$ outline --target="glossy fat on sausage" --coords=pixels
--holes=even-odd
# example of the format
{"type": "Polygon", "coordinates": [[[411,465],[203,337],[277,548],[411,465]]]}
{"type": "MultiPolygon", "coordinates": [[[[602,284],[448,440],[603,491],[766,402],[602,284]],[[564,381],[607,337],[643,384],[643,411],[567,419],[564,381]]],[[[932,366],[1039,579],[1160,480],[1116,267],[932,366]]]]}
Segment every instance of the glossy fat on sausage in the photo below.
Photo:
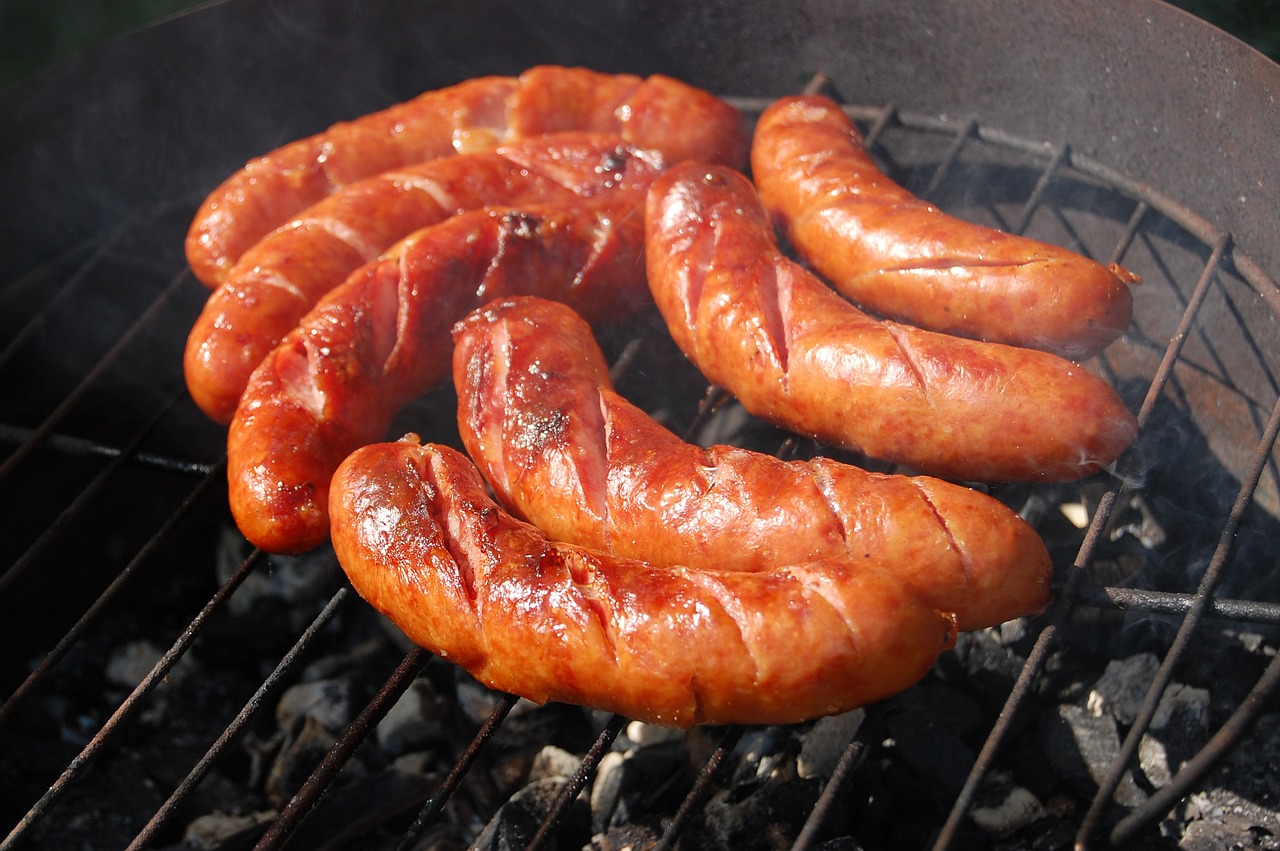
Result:
{"type": "Polygon", "coordinates": [[[404,404],[450,376],[452,347],[451,326],[470,311],[496,297],[532,293],[567,302],[593,319],[612,322],[651,302],[644,277],[642,204],[621,210],[583,202],[577,205],[555,205],[469,212],[424,229],[399,245],[396,255],[364,266],[326,296],[254,371],[228,430],[227,458],[230,508],[239,529],[252,544],[270,552],[301,552],[321,544],[329,534],[327,486],[339,462],[357,447],[384,438],[393,416],[404,404]]]}
{"type": "Polygon", "coordinates": [[[555,539],[662,566],[694,564],[754,572],[831,557],[883,566],[935,608],[955,613],[960,631],[983,628],[1044,609],[1049,600],[1052,564],[1040,537],[1018,515],[991,497],[934,478],[876,474],[824,458],[792,462],[730,446],[696,447],[680,439],[613,391],[605,361],[588,324],[567,306],[530,296],[493,301],[454,326],[454,377],[459,403],[459,430],[463,445],[505,507],[555,539]]]}
{"type": "Polygon", "coordinates": [[[545,534],[503,512],[490,496],[473,464],[450,448],[406,440],[363,447],[344,461],[332,479],[333,548],[356,591],[417,644],[461,666],[490,687],[542,702],[551,700],[583,705],[662,725],[792,723],[857,707],[884,698],[917,682],[955,638],[951,619],[924,603],[892,575],[866,563],[832,559],[752,574],[685,567],[661,568],[550,540],[545,534]]]}
{"type": "Polygon", "coordinates": [[[579,130],[616,134],[637,147],[659,150],[669,162],[691,159],[744,167],[749,143],[740,112],[707,92],[664,75],[605,74],[582,68],[538,65],[517,77],[493,76],[475,78],[333,126],[324,132],[295,141],[249,162],[210,193],[195,214],[185,242],[188,261],[197,278],[211,287],[219,283],[246,250],[292,217],[340,187],[387,170],[462,152],[481,150],[506,141],[558,131],[579,130]]]}
{"type": "Polygon", "coordinates": [[[1094,472],[1115,459],[1136,437],[1136,420],[1108,384],[1079,365],[1042,351],[974,341],[872,318],[856,308],[778,250],[768,218],[747,178],[729,169],[685,163],[659,176],[648,196],[646,217],[648,278],[654,298],[675,341],[710,381],[731,391],[751,413],[803,434],[943,478],[977,481],[1068,481],[1094,472]]]}
{"type": "Polygon", "coordinates": [[[834,101],[818,95],[782,98],[765,109],[756,125],[751,154],[753,177],[764,205],[801,256],[840,291],[871,313],[933,330],[990,341],[1037,348],[1080,360],[1103,349],[1128,329],[1132,314],[1131,284],[1138,278],[1117,265],[1109,267],[1058,246],[989,228],[949,216],[892,181],[877,167],[856,127],[834,101]]]}
{"type": "MultiPolygon", "coordinates": [[[[229,422],[252,371],[325,292],[409,234],[461,212],[488,206],[508,206],[642,194],[664,165],[660,154],[636,148],[608,134],[556,133],[521,140],[489,151],[433,160],[352,183],[317,203],[249,249],[212,294],[189,334],[184,357],[184,374],[191,397],[212,420],[229,422]]],[[[636,205],[636,198],[623,198],[618,203],[636,205]]]]}

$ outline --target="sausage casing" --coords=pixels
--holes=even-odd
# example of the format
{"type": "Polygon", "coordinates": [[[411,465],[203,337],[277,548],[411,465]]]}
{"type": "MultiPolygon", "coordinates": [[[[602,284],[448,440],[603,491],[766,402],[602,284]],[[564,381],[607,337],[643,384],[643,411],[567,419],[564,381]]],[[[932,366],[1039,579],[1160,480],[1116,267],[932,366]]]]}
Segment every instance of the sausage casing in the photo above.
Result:
{"type": "Polygon", "coordinates": [[[1014,345],[1035,347],[1076,359],[1095,354],[1117,338],[1128,328],[1133,310],[1129,285],[1138,279],[1120,266],[1109,267],[1058,246],[982,226],[950,216],[895,183],[881,171],[864,146],[858,130],[834,101],[818,95],[786,97],[770,105],[759,118],[751,146],[752,173],[765,207],[803,258],[845,295],[872,313],[932,330],[1014,345]]]}
{"type": "Polygon", "coordinates": [[[650,302],[644,278],[642,210],[639,201],[629,210],[589,203],[473,211],[426,228],[400,244],[394,256],[364,266],[319,302],[254,371],[228,430],[228,476],[230,509],[242,533],[255,545],[270,552],[301,552],[322,543],[329,534],[327,491],[330,477],[340,461],[356,447],[383,438],[398,408],[449,376],[452,348],[450,327],[469,312],[495,297],[531,293],[566,301],[593,319],[614,320],[650,302]]]}
{"type": "Polygon", "coordinates": [[[452,215],[482,207],[575,201],[644,192],[664,163],[658,153],[635,148],[614,135],[573,132],[527,138],[487,151],[442,158],[390,171],[348,185],[305,210],[247,250],[210,296],[189,335],[184,357],[184,374],[191,397],[212,420],[229,422],[252,371],[325,292],[338,285],[360,265],[374,260],[398,240],[452,215]]]}
{"type": "Polygon", "coordinates": [[[990,496],[933,478],[875,474],[825,458],[791,462],[731,446],[696,447],[680,439],[613,391],[605,361],[588,324],[567,306],[532,296],[491,301],[454,327],[454,380],[459,402],[459,432],[464,446],[506,508],[559,540],[658,565],[696,564],[755,572],[817,559],[840,558],[884,566],[935,608],[955,613],[960,631],[986,627],[1041,610],[1048,604],[1052,566],[1042,540],[1018,515],[990,496]]]}
{"type": "Polygon", "coordinates": [[[975,481],[1072,480],[1093,472],[1116,459],[1136,436],[1136,420],[1107,383],[1077,364],[1045,352],[959,338],[873,318],[860,311],[778,250],[769,221],[752,185],[740,174],[720,167],[684,163],[661,175],[649,192],[646,216],[648,278],[656,303],[678,345],[712,382],[730,390],[751,413],[806,435],[939,477],[975,481]]]}
{"type": "Polygon", "coordinates": [[[334,551],[357,592],[422,646],[462,666],[487,685],[537,701],[556,700],[617,712],[638,720],[681,727],[702,723],[790,723],[850,709],[886,697],[915,683],[955,639],[951,619],[927,605],[889,573],[849,560],[818,561],[762,573],[729,572],[689,567],[660,568],[549,540],[541,531],[506,514],[492,501],[476,468],[454,449],[405,440],[362,447],[345,460],[333,478],[334,551]]]}
{"type": "Polygon", "coordinates": [[[517,77],[485,76],[421,94],[411,100],[335,125],[324,132],[289,143],[247,163],[210,193],[195,214],[186,239],[186,257],[197,278],[211,287],[219,283],[244,252],[267,234],[341,186],[390,169],[470,150],[481,150],[508,140],[566,130],[581,130],[616,134],[638,147],[660,150],[669,161],[692,159],[744,166],[749,142],[739,111],[709,93],[669,77],[601,73],[582,68],[538,65],[517,77]]]}

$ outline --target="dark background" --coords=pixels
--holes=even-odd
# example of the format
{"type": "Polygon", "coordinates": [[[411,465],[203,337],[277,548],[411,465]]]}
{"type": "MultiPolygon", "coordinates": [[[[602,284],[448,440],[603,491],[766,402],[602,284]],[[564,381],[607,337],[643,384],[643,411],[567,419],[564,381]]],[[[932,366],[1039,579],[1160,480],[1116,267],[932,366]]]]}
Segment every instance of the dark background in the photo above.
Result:
{"type": "MultiPolygon", "coordinates": [[[[94,3],[80,0],[0,0],[0,88],[8,87],[64,57],[86,49],[92,45],[202,4],[205,0],[103,0],[94,3]]],[[[1190,11],[1243,40],[1276,61],[1280,61],[1280,0],[1176,0],[1174,4],[1190,11]]]]}

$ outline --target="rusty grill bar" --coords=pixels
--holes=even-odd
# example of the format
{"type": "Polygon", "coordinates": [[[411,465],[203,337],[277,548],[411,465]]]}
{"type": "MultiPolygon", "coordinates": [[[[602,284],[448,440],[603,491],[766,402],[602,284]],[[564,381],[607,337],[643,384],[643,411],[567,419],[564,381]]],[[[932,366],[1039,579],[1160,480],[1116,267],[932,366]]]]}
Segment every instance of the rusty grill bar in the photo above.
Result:
{"type": "MultiPolygon", "coordinates": [[[[1244,703],[1175,778],[1101,837],[1102,817],[1113,808],[1112,795],[1154,713],[1162,692],[1205,618],[1280,627],[1280,601],[1215,597],[1223,573],[1232,567],[1233,541],[1261,481],[1276,482],[1275,442],[1280,423],[1280,400],[1269,406],[1254,398],[1253,407],[1270,408],[1270,417],[1253,446],[1230,513],[1220,520],[1215,552],[1195,592],[1091,585],[1089,571],[1126,496],[1142,489],[1140,459],[1124,459],[1097,498],[1081,543],[1022,670],[936,837],[935,849],[953,848],[982,784],[998,764],[1008,733],[1038,681],[1065,622],[1081,607],[1179,616],[1178,632],[1121,752],[1079,826],[1079,846],[1131,839],[1149,828],[1201,782],[1215,763],[1237,745],[1280,687],[1280,661],[1273,660],[1244,703]]],[[[31,469],[49,461],[108,462],[0,574],[0,605],[12,605],[29,573],[49,568],[49,552],[77,534],[77,521],[97,511],[107,484],[144,469],[181,480],[182,494],[162,521],[0,707],[0,736],[33,692],[51,687],[52,672],[114,606],[127,606],[126,592],[166,557],[170,571],[183,569],[167,545],[200,514],[225,515],[222,459],[191,458],[182,446],[150,447],[152,432],[178,408],[191,407],[179,390],[125,441],[74,431],[74,413],[143,338],[166,338],[176,364],[187,325],[174,327],[170,313],[193,318],[201,290],[172,255],[151,283],[154,294],[109,346],[32,427],[18,422],[0,424],[0,441],[9,448],[0,466],[0,492],[7,501],[24,498],[15,488],[39,486],[42,476],[31,469]]],[[[1170,224],[1203,260],[1196,281],[1160,280],[1158,262],[1143,287],[1167,289],[1183,303],[1178,324],[1162,344],[1135,328],[1128,344],[1159,355],[1142,394],[1140,420],[1146,433],[1187,358],[1183,346],[1206,333],[1199,322],[1206,300],[1226,276],[1239,276],[1275,316],[1280,316],[1280,294],[1268,274],[1232,248],[1230,236],[1151,187],[1061,145],[1022,140],[970,119],[959,122],[884,106],[847,106],[848,113],[867,130],[867,142],[909,186],[929,197],[966,185],[966,157],[1014,159],[1014,171],[1035,164],[1030,189],[1005,222],[1007,203],[982,208],[1001,227],[1024,232],[1046,211],[1074,237],[1074,227],[1050,200],[1061,183],[1078,183],[1128,204],[1128,212],[1113,221],[1109,261],[1120,261],[1135,247],[1165,240],[1170,224]],[[928,168],[903,165],[894,158],[921,142],[939,155],[920,157],[928,168]],[[1185,296],[1176,285],[1192,284],[1185,296]]],[[[127,747],[127,726],[220,608],[266,560],[254,551],[188,621],[163,657],[36,801],[19,802],[29,808],[16,824],[0,824],[0,849],[26,848],[39,822],[52,814],[104,750],[127,747]]],[[[338,588],[129,846],[138,849],[151,845],[172,822],[214,762],[223,757],[354,596],[345,584],[338,588]]],[[[282,847],[333,783],[348,759],[428,662],[430,655],[418,649],[406,655],[260,839],[258,848],[282,847]]],[[[112,251],[155,221],[143,216],[103,238],[86,243],[52,266],[66,283],[18,328],[0,356],[0,372],[21,368],[21,348],[46,330],[59,312],[75,312],[76,288],[112,261],[112,251]]],[[[441,814],[516,703],[509,695],[500,701],[440,786],[426,800],[399,845],[407,849],[441,814]]],[[[848,783],[869,743],[854,738],[792,847],[811,848],[823,837],[824,822],[842,797],[859,794],[848,783]]],[[[670,816],[658,847],[675,847],[688,819],[701,807],[743,732],[732,728],[710,754],[680,809],[670,816]]],[[[578,772],[528,845],[539,848],[552,841],[565,808],[586,784],[626,720],[615,717],[606,724],[578,772]]],[[[689,419],[691,430],[716,417],[725,397],[712,387],[701,411],[689,419]]],[[[635,340],[614,364],[625,378],[644,359],[635,340]]],[[[768,100],[739,97],[734,103],[753,117],[768,100]]],[[[1126,374],[1106,353],[1098,367],[1113,380],[1126,374]]],[[[10,288],[16,301],[31,286],[20,281],[10,288]]],[[[777,452],[790,453],[796,446],[788,441],[777,452]]]]}

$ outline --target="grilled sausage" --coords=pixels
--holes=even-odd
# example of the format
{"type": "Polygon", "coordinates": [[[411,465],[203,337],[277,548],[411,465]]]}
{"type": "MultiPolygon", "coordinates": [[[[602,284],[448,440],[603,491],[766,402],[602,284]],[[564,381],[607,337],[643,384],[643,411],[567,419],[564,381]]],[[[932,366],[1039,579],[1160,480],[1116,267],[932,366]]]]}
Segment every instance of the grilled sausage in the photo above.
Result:
{"type": "Polygon", "coordinates": [[[752,173],[764,205],[805,260],[850,299],[875,314],[933,330],[991,341],[1040,348],[1075,359],[1096,353],[1119,337],[1129,325],[1133,307],[1129,285],[1138,279],[1119,265],[1108,267],[1060,247],[960,220],[921,200],[883,174],[863,145],[860,133],[836,103],[819,95],[779,99],[760,115],[752,145],[752,173]]]}
{"type": "Polygon", "coordinates": [[[734,393],[748,411],[801,433],[940,477],[976,481],[1071,480],[1095,471],[1116,458],[1135,438],[1136,421],[1109,385],[1080,366],[1042,351],[974,341],[874,319],[857,309],[777,249],[770,224],[751,184],[739,174],[725,168],[685,164],[662,174],[649,192],[646,215],[648,277],[655,300],[676,342],[710,380],[734,393]]]}
{"type": "Polygon", "coordinates": [[[584,130],[616,134],[639,147],[660,150],[667,160],[698,159],[741,167],[745,165],[748,141],[739,111],[706,92],[669,77],[603,74],[580,68],[538,66],[516,77],[482,77],[425,93],[409,101],[334,126],[321,133],[288,144],[250,162],[213,191],[196,212],[186,240],[187,259],[197,278],[211,287],[220,282],[244,252],[263,237],[339,187],[383,171],[468,150],[481,150],[513,139],[566,130],[584,130]]]}
{"type": "Polygon", "coordinates": [[[401,244],[396,255],[361,267],[320,302],[253,373],[228,430],[229,499],[233,516],[244,535],[255,545],[270,552],[301,552],[322,543],[328,535],[327,492],[333,469],[356,447],[383,438],[397,409],[450,375],[453,323],[494,297],[531,292],[569,302],[589,317],[611,320],[650,302],[644,279],[642,203],[621,211],[585,203],[469,212],[426,228],[401,244]]]}
{"type": "Polygon", "coordinates": [[[831,559],[752,574],[685,567],[661,568],[550,540],[535,527],[512,518],[492,502],[476,469],[457,451],[407,440],[364,447],[345,460],[333,478],[334,549],[355,590],[418,644],[463,667],[488,686],[541,702],[551,700],[581,704],[664,725],[796,722],[873,702],[912,685],[955,638],[950,618],[928,606],[890,574],[864,562],[831,559]]]}
{"type": "MultiPolygon", "coordinates": [[[[572,201],[584,198],[643,193],[663,164],[658,153],[637,149],[608,134],[558,133],[521,140],[490,151],[434,160],[353,183],[317,203],[249,249],[210,297],[189,335],[184,360],[186,383],[193,399],[214,421],[228,423],[253,369],[323,294],[406,235],[463,211],[489,206],[572,201]]],[[[632,197],[619,203],[636,205],[632,197]]]]}
{"type": "Polygon", "coordinates": [[[955,613],[961,631],[991,626],[1045,608],[1053,568],[1041,539],[1019,516],[991,497],[932,478],[875,474],[824,458],[792,462],[730,446],[696,447],[681,440],[613,391],[603,356],[588,325],[569,307],[532,296],[493,301],[454,326],[454,380],[459,402],[459,431],[465,448],[505,506],[555,539],[662,566],[696,564],[755,572],[818,559],[839,558],[885,566],[934,608],[955,613]]]}

